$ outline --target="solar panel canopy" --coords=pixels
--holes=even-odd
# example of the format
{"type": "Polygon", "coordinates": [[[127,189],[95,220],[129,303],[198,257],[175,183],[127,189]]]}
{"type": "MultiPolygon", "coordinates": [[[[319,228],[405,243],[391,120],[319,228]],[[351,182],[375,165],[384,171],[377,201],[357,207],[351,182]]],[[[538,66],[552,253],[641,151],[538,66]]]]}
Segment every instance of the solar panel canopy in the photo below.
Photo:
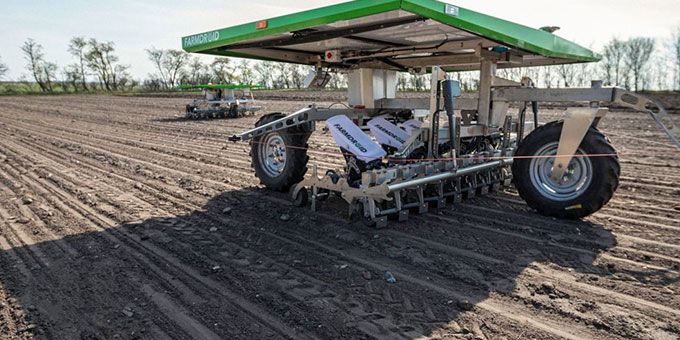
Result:
{"type": "Polygon", "coordinates": [[[285,62],[335,68],[363,68],[388,69],[404,71],[433,66],[440,66],[449,71],[478,69],[482,58],[496,61],[500,68],[548,65],[598,61],[600,56],[590,50],[547,31],[532,28],[435,0],[357,0],[330,6],[182,37],[183,49],[189,52],[285,62]]]}

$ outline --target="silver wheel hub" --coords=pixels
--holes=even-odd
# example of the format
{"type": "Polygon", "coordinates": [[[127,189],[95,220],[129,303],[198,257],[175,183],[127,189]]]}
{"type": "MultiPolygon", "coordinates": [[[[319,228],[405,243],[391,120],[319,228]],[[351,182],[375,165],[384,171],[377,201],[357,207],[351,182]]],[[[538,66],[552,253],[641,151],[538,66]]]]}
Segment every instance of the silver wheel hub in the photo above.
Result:
{"type": "Polygon", "coordinates": [[[265,137],[259,147],[259,159],[263,169],[269,177],[278,177],[284,171],[287,159],[286,147],[283,139],[278,133],[272,133],[265,137]]]}
{"type": "Polygon", "coordinates": [[[576,198],[585,192],[592,182],[593,170],[591,160],[587,157],[580,156],[585,154],[580,148],[574,156],[561,179],[553,179],[552,174],[555,158],[549,156],[555,156],[557,152],[558,143],[554,142],[544,146],[535,154],[536,158],[532,158],[530,164],[530,178],[532,183],[539,193],[545,197],[555,201],[568,201],[576,198]]]}

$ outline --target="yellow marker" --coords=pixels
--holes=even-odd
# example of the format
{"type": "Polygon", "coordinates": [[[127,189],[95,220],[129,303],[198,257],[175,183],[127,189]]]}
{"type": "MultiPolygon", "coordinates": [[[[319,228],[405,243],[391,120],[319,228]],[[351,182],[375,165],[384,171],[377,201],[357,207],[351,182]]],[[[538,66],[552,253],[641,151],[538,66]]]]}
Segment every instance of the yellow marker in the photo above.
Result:
{"type": "Polygon", "coordinates": [[[571,210],[580,209],[582,208],[582,204],[577,204],[575,205],[569,206],[564,209],[566,210],[571,210]]]}

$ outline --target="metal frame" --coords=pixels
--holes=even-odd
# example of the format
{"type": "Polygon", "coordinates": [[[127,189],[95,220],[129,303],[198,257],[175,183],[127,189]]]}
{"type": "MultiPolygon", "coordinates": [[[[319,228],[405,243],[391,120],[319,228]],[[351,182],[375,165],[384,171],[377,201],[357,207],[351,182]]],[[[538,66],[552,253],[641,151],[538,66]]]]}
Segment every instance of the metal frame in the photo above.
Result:
{"type": "MultiPolygon", "coordinates": [[[[673,143],[680,148],[680,127],[674,124],[661,104],[654,100],[620,88],[597,88],[542,89],[523,87],[499,87],[490,92],[490,102],[496,105],[503,103],[503,107],[508,108],[504,104],[510,102],[587,102],[594,104],[601,103],[611,105],[618,105],[648,113],[662,130],[666,133],[673,143]]],[[[244,132],[230,137],[229,141],[245,141],[262,135],[266,133],[284,130],[299,125],[322,121],[337,115],[346,115],[351,118],[361,120],[380,115],[398,112],[405,110],[423,110],[432,109],[431,104],[432,100],[427,98],[411,99],[403,99],[383,98],[375,101],[375,109],[357,109],[353,108],[339,109],[320,108],[315,105],[300,110],[276,121],[244,132]]],[[[462,137],[467,137],[487,135],[489,127],[499,127],[488,124],[479,123],[471,125],[462,125],[462,137]]],[[[482,99],[461,98],[455,102],[455,110],[469,110],[485,106],[482,99]]],[[[493,121],[488,116],[493,112],[487,111],[486,121],[493,121]]],[[[599,118],[604,117],[604,112],[599,112],[599,118]]],[[[486,87],[491,88],[490,84],[486,87]]]]}
{"type": "MultiPolygon", "coordinates": [[[[397,214],[400,220],[407,219],[409,208],[425,213],[430,205],[440,208],[444,207],[447,199],[457,202],[465,195],[472,196],[494,190],[510,183],[511,175],[508,167],[513,161],[512,156],[523,135],[523,116],[520,111],[519,121],[514,122],[508,112],[509,102],[589,102],[589,107],[571,107],[566,112],[552,177],[561,178],[589,128],[597,123],[609,111],[600,104],[616,104],[648,112],[678,146],[678,128],[667,118],[665,110],[657,102],[619,88],[601,88],[599,82],[594,82],[593,87],[586,89],[539,89],[531,87],[532,83],[528,79],[519,84],[494,76],[495,64],[484,59],[482,66],[480,95],[475,99],[460,99],[453,104],[456,110],[477,109],[478,121],[457,124],[455,149],[459,149],[460,140],[472,137],[500,136],[503,141],[502,146],[493,152],[459,155],[455,158],[401,165],[397,162],[384,169],[363,172],[360,187],[352,187],[343,176],[338,180],[327,175],[319,177],[314,164],[312,174],[294,187],[293,198],[306,188],[311,190],[312,210],[318,209],[321,197],[328,196],[330,192],[337,192],[350,206],[350,212],[356,212],[359,204],[366,219],[378,225],[384,224],[388,215],[397,214]]],[[[444,71],[434,68],[432,94],[429,99],[402,99],[384,98],[375,100],[373,109],[338,109],[322,108],[312,105],[278,120],[231,137],[231,141],[248,140],[301,125],[307,124],[310,132],[315,130],[316,122],[326,120],[337,115],[346,115],[365,128],[367,121],[374,117],[387,114],[395,115],[406,110],[424,110],[429,118],[442,109],[438,84],[446,78],[444,71]]],[[[446,128],[440,129],[434,122],[426,137],[431,142],[439,140],[437,131],[446,136],[446,128]]],[[[430,157],[440,157],[437,149],[429,145],[430,157]]],[[[365,81],[372,81],[372,77],[367,77],[365,81]]],[[[396,153],[392,157],[398,158],[400,154],[396,153]]]]}
{"type": "Polygon", "coordinates": [[[586,89],[536,89],[529,78],[516,82],[496,77],[496,71],[500,68],[598,61],[600,56],[591,51],[548,32],[534,29],[434,0],[359,0],[182,38],[184,50],[193,52],[307,64],[318,68],[349,69],[352,88],[349,92],[350,106],[345,109],[322,108],[313,104],[283,118],[230,137],[231,141],[246,141],[302,125],[311,133],[316,129],[316,122],[345,114],[366,132],[368,120],[381,115],[397,115],[409,110],[411,117],[424,118],[426,125],[411,136],[404,146],[382,161],[383,168],[365,167],[359,180],[346,175],[318,175],[316,165],[312,166],[312,175],[293,187],[294,198],[308,187],[312,192],[312,209],[317,209],[321,198],[335,192],[350,204],[350,213],[361,205],[364,217],[375,223],[384,223],[386,215],[395,214],[404,220],[411,208],[424,213],[431,205],[441,209],[448,199],[455,201],[507,186],[512,176],[508,168],[517,147],[525,134],[526,111],[530,102],[534,113],[534,129],[538,124],[537,102],[586,102],[588,106],[569,108],[566,113],[551,178],[561,178],[590,127],[595,125],[608,112],[600,105],[615,104],[647,112],[680,148],[680,128],[674,125],[658,102],[618,88],[601,88],[601,81],[586,89]],[[432,71],[432,91],[429,99],[394,99],[387,87],[396,86],[388,80],[388,72],[409,70],[417,72],[432,71]],[[461,98],[452,103],[450,95],[442,100],[446,71],[480,69],[479,92],[477,98],[461,98]],[[427,146],[427,159],[404,165],[415,144],[427,146]],[[424,40],[397,40],[395,31],[407,31],[406,37],[422,33],[424,40]],[[426,35],[431,26],[446,36],[441,42],[426,35]],[[516,121],[509,112],[510,102],[519,102],[521,108],[516,121]],[[450,126],[439,128],[439,112],[446,112],[450,126]],[[440,152],[441,134],[449,151],[440,152]],[[333,46],[336,50],[321,51],[320,46],[333,46]],[[390,70],[377,75],[378,83],[374,69],[390,70]],[[349,47],[339,43],[354,41],[349,47]],[[378,85],[383,92],[374,91],[378,85]]]}

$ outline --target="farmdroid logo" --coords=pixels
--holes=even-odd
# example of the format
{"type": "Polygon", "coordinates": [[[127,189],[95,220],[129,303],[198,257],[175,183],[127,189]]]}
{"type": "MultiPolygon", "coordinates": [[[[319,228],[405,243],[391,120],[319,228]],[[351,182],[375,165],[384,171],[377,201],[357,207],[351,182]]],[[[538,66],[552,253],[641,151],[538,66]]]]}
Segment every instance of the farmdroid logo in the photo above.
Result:
{"type": "Polygon", "coordinates": [[[406,141],[398,136],[394,133],[386,128],[379,124],[375,124],[374,126],[379,130],[381,131],[398,142],[402,144],[404,144],[406,141]]]}
{"type": "Polygon", "coordinates": [[[358,149],[362,152],[366,153],[368,151],[362,144],[357,141],[355,137],[354,137],[341,126],[341,124],[337,123],[333,125],[340,133],[358,149]]]}
{"type": "Polygon", "coordinates": [[[212,42],[219,40],[220,36],[220,31],[214,31],[212,32],[204,33],[191,36],[183,38],[183,47],[185,48],[212,42]]]}

